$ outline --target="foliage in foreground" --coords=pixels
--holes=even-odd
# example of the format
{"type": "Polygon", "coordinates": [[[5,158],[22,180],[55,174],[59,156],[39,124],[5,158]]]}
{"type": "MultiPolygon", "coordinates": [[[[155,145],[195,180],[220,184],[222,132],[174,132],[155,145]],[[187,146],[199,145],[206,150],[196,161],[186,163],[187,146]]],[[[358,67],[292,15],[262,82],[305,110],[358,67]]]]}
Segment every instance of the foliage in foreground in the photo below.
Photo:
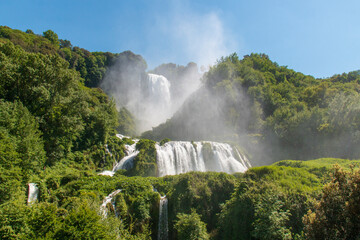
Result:
{"type": "Polygon", "coordinates": [[[358,239],[360,236],[360,170],[354,171],[353,169],[349,172],[344,171],[338,165],[334,171],[331,182],[325,185],[322,191],[321,199],[316,203],[313,211],[310,210],[304,218],[305,228],[306,235],[308,239],[358,239]]]}
{"type": "MultiPolygon", "coordinates": [[[[249,169],[245,174],[230,175],[223,173],[202,173],[194,172],[173,176],[168,176],[159,178],[127,177],[118,172],[112,177],[96,175],[93,170],[79,164],[59,163],[40,172],[39,177],[31,176],[31,180],[38,185],[40,192],[38,201],[30,205],[26,205],[26,191],[23,183],[18,183],[19,187],[17,194],[0,205],[0,234],[3,239],[34,239],[38,238],[55,239],[75,239],[93,236],[104,239],[145,239],[157,239],[158,217],[160,194],[168,197],[169,238],[174,239],[183,239],[181,237],[196,236],[207,240],[209,236],[213,239],[300,239],[306,236],[310,237],[322,229],[332,229],[339,234],[337,222],[344,219],[346,234],[353,234],[356,227],[358,185],[359,171],[349,174],[336,169],[332,182],[324,188],[324,194],[319,196],[323,182],[328,180],[329,169],[321,175],[311,167],[269,166],[249,169]],[[114,199],[115,209],[111,203],[106,206],[107,218],[103,218],[100,206],[104,198],[116,189],[122,190],[114,199]],[[319,203],[314,205],[318,198],[319,203]],[[160,192],[155,192],[154,187],[160,192]]],[[[321,161],[314,160],[319,166],[321,161]]]]}
{"type": "Polygon", "coordinates": [[[321,180],[315,175],[305,170],[288,167],[267,166],[250,169],[239,178],[240,184],[234,192],[231,198],[223,207],[219,216],[219,232],[218,239],[290,239],[301,236],[303,229],[302,217],[311,206],[311,201],[317,194],[321,186],[321,180]]]}
{"type": "Polygon", "coordinates": [[[206,226],[201,220],[199,215],[194,211],[192,211],[191,214],[187,214],[179,213],[177,216],[177,220],[174,226],[177,232],[177,239],[182,240],[208,240],[209,236],[206,230],[206,226]]]}
{"type": "MultiPolygon", "coordinates": [[[[222,173],[191,173],[160,178],[147,178],[134,175],[155,176],[157,171],[155,141],[141,139],[137,145],[138,154],[130,177],[123,176],[121,171],[110,177],[97,175],[96,171],[107,169],[124,156],[124,144],[130,141],[116,138],[113,131],[120,117],[120,129],[135,134],[134,120],[124,108],[117,114],[113,101],[100,89],[90,89],[85,86],[97,86],[116,55],[105,53],[94,53],[72,46],[68,40],[61,40],[52,30],[44,32],[43,36],[36,35],[30,30],[25,33],[0,26],[0,238],[8,239],[156,239],[159,193],[154,192],[154,187],[169,199],[169,236],[174,239],[250,239],[352,239],[359,236],[359,172],[348,173],[336,168],[332,176],[328,175],[336,161],[349,170],[350,163],[359,166],[358,160],[322,159],[311,161],[282,161],[272,166],[253,168],[243,174],[230,175],[222,173]],[[26,206],[27,185],[30,181],[36,183],[40,192],[37,202],[26,206]],[[122,191],[114,197],[115,209],[111,203],[106,206],[107,219],[99,207],[106,196],[118,188],[122,191]],[[331,181],[323,189],[322,184],[331,181]]],[[[180,128],[175,118],[153,132],[159,138],[171,128],[182,129],[172,139],[198,134],[209,135],[208,119],[212,121],[221,115],[225,127],[239,134],[244,128],[248,134],[260,136],[259,141],[278,142],[280,147],[290,151],[280,153],[277,157],[289,156],[307,158],[317,155],[325,156],[356,157],[359,153],[359,72],[337,75],[327,79],[315,79],[271,62],[266,55],[253,54],[240,61],[235,54],[221,60],[205,75],[204,82],[209,97],[220,97],[222,113],[209,118],[205,113],[203,121],[188,122],[192,128],[180,128]],[[348,140],[346,147],[338,143],[348,140]]],[[[191,114],[204,112],[192,110],[197,107],[209,106],[209,102],[199,100],[184,107],[191,114]]],[[[213,136],[218,138],[221,128],[214,128],[213,136]]],[[[130,51],[119,56],[134,56],[130,51]]],[[[172,75],[182,75],[182,73],[168,72],[172,75]]],[[[192,70],[196,65],[188,65],[192,70]]]]}
{"type": "Polygon", "coordinates": [[[110,133],[117,123],[117,114],[114,103],[99,89],[89,89],[82,85],[81,80],[77,72],[67,69],[68,64],[62,59],[55,55],[45,55],[38,53],[28,53],[10,43],[0,44],[0,98],[4,101],[12,102],[19,101],[35,118],[41,132],[47,157],[47,166],[67,156],[71,152],[82,151],[99,144],[105,144],[110,133]]]}

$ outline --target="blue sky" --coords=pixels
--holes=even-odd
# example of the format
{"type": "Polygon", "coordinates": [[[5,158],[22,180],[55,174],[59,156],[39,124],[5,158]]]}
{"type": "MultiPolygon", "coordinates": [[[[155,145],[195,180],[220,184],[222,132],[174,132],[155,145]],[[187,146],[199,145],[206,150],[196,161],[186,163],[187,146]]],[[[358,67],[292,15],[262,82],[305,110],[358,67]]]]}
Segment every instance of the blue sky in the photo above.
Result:
{"type": "Polygon", "coordinates": [[[58,1],[52,0],[0,0],[0,24],[24,31],[30,29],[39,34],[49,29],[57,33],[61,39],[69,39],[73,45],[93,51],[102,51],[119,52],[130,50],[143,56],[151,69],[162,63],[171,62],[184,65],[191,61],[204,65],[212,64],[220,57],[235,52],[241,57],[252,52],[265,53],[279,64],[316,77],[327,77],[336,74],[360,69],[360,0],[303,0],[299,1],[283,0],[239,0],[235,1],[195,0],[153,0],[103,0],[99,1],[87,0],[58,1]]]}

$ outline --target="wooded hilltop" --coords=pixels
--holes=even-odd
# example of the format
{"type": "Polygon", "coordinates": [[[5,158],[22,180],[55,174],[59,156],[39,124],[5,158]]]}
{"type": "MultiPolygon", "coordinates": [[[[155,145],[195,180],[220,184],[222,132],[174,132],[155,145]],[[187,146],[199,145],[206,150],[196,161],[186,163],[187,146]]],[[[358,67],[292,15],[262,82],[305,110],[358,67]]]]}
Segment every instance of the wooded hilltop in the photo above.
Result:
{"type": "MultiPolygon", "coordinates": [[[[360,234],[360,70],[320,79],[280,66],[264,54],[253,53],[240,59],[236,53],[219,59],[201,78],[201,86],[170,119],[149,131],[140,134],[137,128],[137,120],[129,110],[122,106],[117,106],[114,100],[101,85],[110,68],[123,62],[134,65],[142,74],[146,74],[147,64],[143,57],[128,51],[120,53],[92,52],[72,45],[70,41],[61,39],[50,29],[39,35],[30,30],[22,31],[0,25],[0,239],[158,239],[160,197],[166,195],[168,202],[168,239],[357,239],[360,234]],[[157,146],[165,144],[171,140],[228,142],[249,158],[253,166],[243,173],[205,172],[190,172],[177,175],[158,177],[157,146]],[[131,169],[116,170],[113,177],[98,174],[105,170],[109,170],[126,155],[126,146],[136,144],[137,155],[131,169]],[[38,196],[34,202],[28,202],[29,183],[37,184],[38,196]],[[100,208],[106,196],[118,189],[122,189],[104,209],[100,208]],[[117,132],[130,137],[118,138],[117,132]]],[[[174,80],[184,78],[189,71],[198,71],[195,62],[184,66],[168,63],[148,71],[163,75],[171,81],[173,94],[178,94],[182,85],[174,80]]]]}

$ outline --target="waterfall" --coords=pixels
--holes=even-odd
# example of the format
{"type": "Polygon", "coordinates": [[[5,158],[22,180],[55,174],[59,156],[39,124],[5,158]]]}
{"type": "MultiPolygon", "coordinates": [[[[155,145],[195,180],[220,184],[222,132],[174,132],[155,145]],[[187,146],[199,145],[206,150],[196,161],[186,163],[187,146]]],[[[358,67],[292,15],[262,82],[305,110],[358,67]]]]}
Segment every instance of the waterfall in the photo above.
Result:
{"type": "Polygon", "coordinates": [[[131,145],[126,144],[125,146],[125,150],[126,156],[127,156],[133,153],[134,152],[135,152],[136,147],[136,143],[140,140],[138,139],[134,139],[128,136],[125,136],[121,134],[116,134],[117,137],[122,140],[124,138],[132,139],[131,140],[135,143],[131,145]]]}
{"type": "MultiPolygon", "coordinates": [[[[115,165],[111,171],[107,170],[101,172],[99,175],[112,176],[114,175],[117,170],[122,169],[129,169],[133,167],[133,162],[134,158],[138,155],[139,151],[136,151],[136,143],[140,140],[136,139],[132,139],[134,142],[134,144],[130,145],[125,145],[125,152],[126,156],[123,158],[117,163],[115,165]]],[[[131,138],[120,134],[115,135],[120,139],[125,138],[131,138]]]]}
{"type": "Polygon", "coordinates": [[[168,201],[165,194],[165,196],[160,197],[159,212],[158,235],[158,240],[167,240],[168,238],[168,201]]]}
{"type": "Polygon", "coordinates": [[[164,146],[156,145],[157,152],[158,176],[174,175],[191,171],[211,171],[231,173],[238,172],[245,172],[251,165],[247,158],[239,153],[236,149],[234,150],[229,144],[212,142],[195,142],[174,141],[163,144],[164,146]]]}
{"type": "MultiPolygon", "coordinates": [[[[161,146],[156,143],[158,174],[158,176],[173,175],[194,171],[202,171],[200,172],[210,171],[231,173],[238,172],[245,172],[251,165],[248,159],[235,148],[228,144],[224,143],[211,142],[207,141],[201,142],[175,141],[170,141],[161,146]]],[[[134,158],[138,155],[139,151],[136,150],[136,145],[137,139],[134,139],[135,143],[131,145],[125,145],[127,155],[123,158],[113,167],[112,171],[104,171],[98,174],[112,176],[120,169],[131,169],[134,164],[134,158]]],[[[118,135],[119,139],[125,136],[118,135]]]]}
{"type": "Polygon", "coordinates": [[[111,157],[112,157],[112,153],[110,151],[108,147],[108,144],[105,144],[105,153],[109,154],[110,156],[111,157]]]}
{"type": "Polygon", "coordinates": [[[135,151],[128,156],[126,156],[119,161],[114,167],[112,171],[113,172],[115,172],[120,169],[125,169],[127,170],[133,167],[133,162],[134,158],[138,155],[139,151],[135,151]]]}
{"type": "Polygon", "coordinates": [[[27,201],[28,205],[29,205],[35,202],[38,198],[39,190],[36,184],[34,183],[29,183],[28,186],[28,197],[27,201]]]}
{"type": "Polygon", "coordinates": [[[120,193],[123,190],[119,189],[117,190],[116,190],[108,195],[103,201],[100,207],[101,215],[102,213],[103,217],[107,217],[107,204],[110,203],[111,203],[114,209],[115,214],[116,213],[116,209],[115,202],[113,199],[113,197],[120,193]]]}
{"type": "MultiPolygon", "coordinates": [[[[134,143],[131,145],[125,145],[125,150],[126,156],[123,158],[113,167],[112,172],[115,172],[120,169],[125,169],[127,170],[133,167],[133,162],[134,158],[138,155],[139,151],[136,150],[136,143],[140,140],[136,139],[133,139],[134,143]]],[[[121,139],[125,137],[126,136],[120,135],[118,133],[117,137],[118,137],[121,139]]]]}
{"type": "Polygon", "coordinates": [[[136,114],[135,115],[139,121],[138,127],[141,132],[148,130],[162,123],[172,116],[174,110],[172,107],[172,101],[170,89],[170,83],[167,78],[161,75],[153,74],[148,73],[147,77],[141,92],[140,98],[135,101],[139,102],[136,109],[129,109],[136,114]]]}
{"type": "Polygon", "coordinates": [[[148,99],[152,105],[165,109],[169,108],[171,104],[170,82],[167,79],[167,78],[161,75],[151,74],[149,72],[148,77],[148,99]]]}

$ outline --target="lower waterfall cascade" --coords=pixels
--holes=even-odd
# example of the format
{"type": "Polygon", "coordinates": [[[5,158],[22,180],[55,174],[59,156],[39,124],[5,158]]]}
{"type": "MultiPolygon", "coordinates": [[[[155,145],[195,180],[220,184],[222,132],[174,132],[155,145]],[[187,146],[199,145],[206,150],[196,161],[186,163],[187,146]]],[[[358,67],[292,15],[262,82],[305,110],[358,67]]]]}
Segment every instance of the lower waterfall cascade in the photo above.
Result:
{"type": "MultiPolygon", "coordinates": [[[[136,144],[138,141],[138,139],[133,139],[134,143],[131,145],[125,145],[125,152],[126,156],[122,158],[119,162],[116,163],[111,171],[107,170],[101,172],[99,175],[113,176],[117,170],[124,169],[129,169],[133,167],[133,160],[137,155],[139,152],[140,151],[136,151],[136,144]]],[[[125,138],[131,138],[120,134],[115,135],[120,139],[125,138]]],[[[108,149],[109,154],[111,154],[111,153],[108,149]]]]}
{"type": "Polygon", "coordinates": [[[165,195],[160,197],[159,209],[159,213],[158,232],[158,240],[167,240],[168,238],[168,200],[165,195]]]}
{"type": "Polygon", "coordinates": [[[107,217],[107,204],[110,203],[111,203],[114,209],[114,210],[116,214],[116,208],[115,203],[113,199],[113,198],[123,190],[120,189],[118,189],[108,195],[103,201],[100,207],[100,210],[103,217],[107,217]]]}
{"type": "MultiPolygon", "coordinates": [[[[115,172],[120,169],[125,169],[127,170],[133,167],[133,159],[138,155],[139,151],[136,150],[136,143],[140,140],[136,139],[133,139],[134,143],[131,145],[125,145],[125,152],[126,156],[123,158],[113,167],[112,172],[115,172]]],[[[121,139],[124,138],[130,138],[117,133],[117,137],[121,139]]]]}
{"type": "Polygon", "coordinates": [[[33,203],[38,200],[39,189],[38,188],[36,183],[29,183],[28,186],[28,197],[27,202],[29,205],[33,203]]]}
{"type": "MultiPolygon", "coordinates": [[[[202,171],[200,172],[210,171],[231,173],[238,172],[244,172],[251,167],[250,162],[245,155],[240,153],[236,148],[229,145],[231,144],[206,141],[199,142],[179,141],[171,141],[162,145],[156,143],[158,175],[160,177],[168,175],[175,175],[192,171],[202,171]]],[[[139,139],[134,139],[135,144],[129,145],[125,145],[125,152],[126,156],[116,163],[111,171],[107,170],[98,174],[103,175],[113,176],[115,172],[121,169],[125,169],[127,170],[133,167],[135,157],[137,156],[139,152],[136,148],[136,144],[139,139]]],[[[118,134],[117,136],[121,139],[126,136],[118,134]]]]}

